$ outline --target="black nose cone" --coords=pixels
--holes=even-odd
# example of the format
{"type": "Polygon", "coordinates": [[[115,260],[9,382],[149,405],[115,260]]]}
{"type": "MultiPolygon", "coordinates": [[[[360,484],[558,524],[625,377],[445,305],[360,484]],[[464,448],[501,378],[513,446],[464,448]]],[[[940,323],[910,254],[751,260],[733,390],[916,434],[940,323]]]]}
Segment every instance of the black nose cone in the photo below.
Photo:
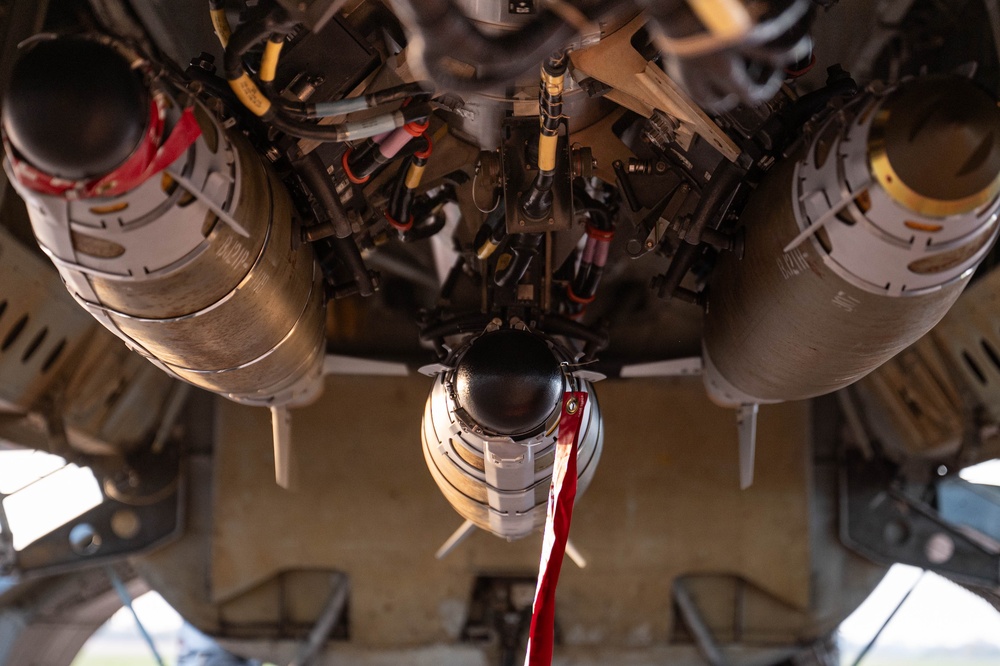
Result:
{"type": "Polygon", "coordinates": [[[14,66],[9,85],[3,100],[3,124],[12,144],[30,164],[48,174],[69,179],[93,178],[107,174],[126,160],[139,144],[149,122],[149,95],[137,74],[132,71],[127,59],[109,46],[84,38],[61,38],[40,42],[30,47],[14,66]]]}
{"type": "Polygon", "coordinates": [[[508,435],[518,435],[528,433],[542,425],[560,402],[563,390],[563,380],[558,361],[546,343],[537,336],[526,331],[505,329],[486,334],[475,340],[460,361],[456,369],[455,386],[459,404],[475,422],[494,433],[508,435]]]}

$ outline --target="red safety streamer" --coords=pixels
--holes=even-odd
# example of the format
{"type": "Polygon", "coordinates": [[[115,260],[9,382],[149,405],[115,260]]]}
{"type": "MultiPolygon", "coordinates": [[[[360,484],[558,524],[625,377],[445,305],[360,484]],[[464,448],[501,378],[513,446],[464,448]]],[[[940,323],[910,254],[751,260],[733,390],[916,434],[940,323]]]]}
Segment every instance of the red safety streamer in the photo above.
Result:
{"type": "Polygon", "coordinates": [[[563,399],[552,479],[549,495],[537,586],[534,601],[525,666],[551,666],[553,653],[556,589],[566,548],[577,490],[577,454],[579,434],[588,394],[583,392],[566,392],[563,399]]]}
{"type": "Polygon", "coordinates": [[[161,172],[180,157],[201,136],[201,129],[191,108],[186,108],[164,141],[163,135],[165,124],[165,108],[163,100],[156,98],[151,104],[150,118],[145,135],[129,158],[111,172],[90,181],[77,181],[64,179],[44,173],[17,157],[11,145],[5,140],[7,150],[15,176],[22,185],[40,193],[59,196],[69,200],[112,197],[120,195],[136,187],[161,172]]]}

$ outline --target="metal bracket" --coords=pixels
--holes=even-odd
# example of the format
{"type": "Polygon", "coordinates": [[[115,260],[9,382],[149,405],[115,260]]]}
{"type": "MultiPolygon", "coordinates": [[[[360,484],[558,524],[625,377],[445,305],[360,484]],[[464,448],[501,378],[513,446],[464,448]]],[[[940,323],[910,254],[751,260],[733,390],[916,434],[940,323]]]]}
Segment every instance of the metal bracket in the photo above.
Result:
{"type": "MultiPolygon", "coordinates": [[[[792,605],[738,576],[722,574],[685,574],[674,579],[672,587],[672,601],[674,606],[673,625],[670,637],[670,643],[694,642],[703,661],[711,666],[728,666],[735,663],[792,663],[791,659],[783,661],[780,653],[784,651],[793,652],[799,650],[805,636],[811,635],[810,626],[815,622],[808,611],[792,605]],[[770,659],[747,660],[745,651],[749,646],[774,650],[770,659]]],[[[814,649],[822,649],[822,645],[814,644],[814,649]]]]}
{"type": "MultiPolygon", "coordinates": [[[[841,466],[840,515],[840,537],[845,546],[865,557],[881,564],[902,563],[937,572],[957,582],[973,586],[995,588],[1000,585],[1000,543],[971,527],[954,523],[901,485],[892,465],[886,462],[862,460],[859,456],[853,456],[841,466]]],[[[1000,498],[995,497],[988,503],[995,520],[1000,519],[1000,498]]],[[[950,486],[965,483],[950,478],[946,483],[950,486]]],[[[983,511],[983,504],[977,504],[977,511],[983,511]]]]}
{"type": "Polygon", "coordinates": [[[504,120],[502,127],[503,142],[501,147],[503,182],[505,202],[507,230],[510,234],[564,231],[572,227],[573,219],[572,196],[572,175],[570,143],[564,131],[559,137],[558,142],[555,178],[552,187],[552,208],[548,219],[540,221],[527,220],[520,212],[521,195],[529,189],[536,170],[526,155],[527,146],[538,141],[539,124],[537,117],[517,117],[504,120]]]}
{"type": "MultiPolygon", "coordinates": [[[[501,663],[512,663],[523,654],[530,624],[536,584],[535,577],[528,575],[522,576],[513,575],[496,577],[482,576],[476,578],[467,615],[467,619],[461,635],[463,640],[471,643],[492,644],[498,649],[501,663]]],[[[556,636],[560,635],[557,624],[556,636]]]]}
{"type": "Polygon", "coordinates": [[[175,446],[157,457],[156,477],[167,480],[141,494],[120,489],[108,478],[103,485],[104,502],[16,552],[0,545],[0,575],[15,575],[24,577],[56,574],[113,562],[128,556],[153,550],[179,535],[183,528],[183,508],[184,486],[175,446]]]}
{"type": "Polygon", "coordinates": [[[572,52],[571,57],[575,78],[592,78],[612,88],[605,96],[648,119],[657,108],[679,121],[678,142],[685,149],[689,147],[695,134],[700,135],[728,160],[735,163],[741,151],[708,115],[689,98],[687,94],[654,63],[649,62],[632,46],[632,38],[649,21],[642,13],[627,25],[589,48],[572,52]]]}

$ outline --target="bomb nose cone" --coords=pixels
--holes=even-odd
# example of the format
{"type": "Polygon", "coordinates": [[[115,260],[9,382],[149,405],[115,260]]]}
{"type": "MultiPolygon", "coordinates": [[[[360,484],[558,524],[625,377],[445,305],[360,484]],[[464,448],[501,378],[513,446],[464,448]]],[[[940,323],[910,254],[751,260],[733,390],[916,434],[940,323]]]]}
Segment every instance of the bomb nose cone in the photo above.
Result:
{"type": "Polygon", "coordinates": [[[544,341],[529,332],[517,330],[503,330],[486,334],[475,340],[460,361],[456,369],[455,386],[459,404],[475,422],[492,432],[507,435],[525,434],[541,426],[559,404],[563,389],[563,380],[558,361],[544,341]]]}
{"type": "Polygon", "coordinates": [[[934,77],[905,83],[887,99],[874,123],[869,143],[869,155],[873,172],[883,187],[896,201],[918,213],[942,217],[970,212],[994,199],[1000,192],[1000,110],[995,99],[966,79],[934,77]]]}
{"type": "Polygon", "coordinates": [[[137,74],[132,71],[126,58],[107,45],[83,38],[63,38],[39,42],[30,48],[15,64],[3,102],[3,124],[11,143],[31,165],[51,175],[69,179],[91,178],[107,174],[125,161],[140,143],[149,121],[149,96],[137,74]]]}

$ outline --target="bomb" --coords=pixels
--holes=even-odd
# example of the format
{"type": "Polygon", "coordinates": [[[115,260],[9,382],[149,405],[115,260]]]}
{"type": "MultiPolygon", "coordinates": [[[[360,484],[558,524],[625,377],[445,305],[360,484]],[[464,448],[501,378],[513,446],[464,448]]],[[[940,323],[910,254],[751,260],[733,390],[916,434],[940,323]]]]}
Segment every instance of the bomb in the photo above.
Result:
{"type": "Polygon", "coordinates": [[[490,328],[459,346],[437,374],[426,405],[422,425],[422,439],[425,462],[442,493],[459,514],[482,529],[509,540],[524,537],[543,525],[552,475],[563,392],[572,390],[588,392],[578,443],[578,496],[582,494],[594,475],[603,445],[603,423],[597,399],[589,383],[565,372],[572,355],[558,343],[526,328],[490,328]]]}
{"type": "Polygon", "coordinates": [[[706,388],[718,403],[729,405],[803,399],[829,393],[859,380],[928,331],[946,314],[997,237],[1000,184],[1000,111],[993,97],[965,79],[932,77],[906,81],[885,93],[865,93],[832,117],[799,154],[777,165],[765,178],[740,217],[746,232],[745,258],[722,257],[713,275],[703,343],[706,388]]]}
{"type": "Polygon", "coordinates": [[[55,264],[72,296],[106,327],[159,367],[190,383],[247,404],[280,405],[307,401],[320,388],[324,345],[322,279],[309,246],[293,244],[292,203],[283,185],[241,134],[227,131],[208,111],[152,63],[119,42],[98,35],[36,40],[16,63],[3,104],[3,126],[9,178],[28,205],[34,233],[41,247],[55,264]]]}

